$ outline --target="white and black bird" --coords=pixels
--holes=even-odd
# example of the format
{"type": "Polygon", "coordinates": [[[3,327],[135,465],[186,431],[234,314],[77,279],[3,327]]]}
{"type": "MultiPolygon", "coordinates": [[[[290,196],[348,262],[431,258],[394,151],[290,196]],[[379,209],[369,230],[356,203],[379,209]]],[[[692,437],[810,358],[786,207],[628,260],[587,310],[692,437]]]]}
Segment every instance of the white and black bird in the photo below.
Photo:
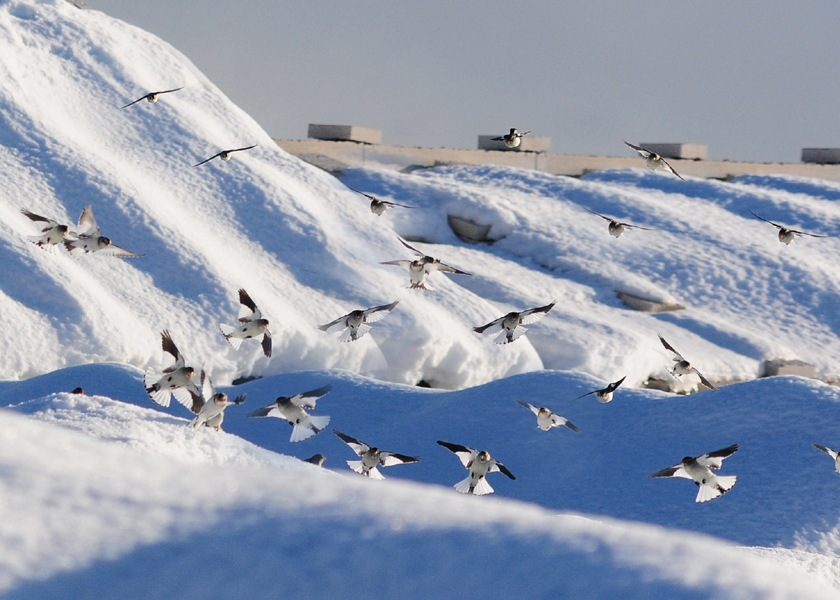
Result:
{"type": "Polygon", "coordinates": [[[739,445],[735,444],[726,448],[696,457],[687,456],[678,464],[653,474],[649,476],[654,478],[667,477],[679,477],[693,480],[699,488],[695,501],[699,503],[710,501],[721,496],[733,488],[737,480],[736,476],[724,476],[713,474],[712,469],[721,469],[723,459],[728,457],[738,450],[739,445]]]}
{"type": "Polygon", "coordinates": [[[647,167],[652,170],[662,169],[669,172],[684,181],[684,178],[676,172],[670,164],[661,155],[630,143],[624,140],[625,144],[640,154],[646,161],[647,167]]]}
{"type": "Polygon", "coordinates": [[[518,400],[516,402],[528,409],[537,416],[537,427],[543,431],[547,431],[554,427],[565,426],[578,434],[582,431],[567,419],[554,413],[549,409],[545,407],[539,408],[532,404],[518,400]]]}
{"type": "Polygon", "coordinates": [[[370,324],[380,320],[396,307],[400,300],[388,304],[365,309],[355,310],[329,323],[319,326],[319,329],[326,332],[332,332],[343,330],[343,332],[339,338],[340,342],[349,342],[356,341],[367,333],[371,328],[370,324]]]}
{"type": "Polygon", "coordinates": [[[330,416],[315,416],[307,414],[306,409],[314,409],[317,401],[331,390],[331,384],[290,397],[278,397],[274,403],[251,413],[246,416],[251,417],[271,417],[285,419],[293,428],[289,442],[297,442],[305,440],[323,431],[329,424],[330,416]]]}
{"type": "Polygon", "coordinates": [[[418,207],[401,204],[395,202],[382,200],[372,195],[347,187],[351,190],[365,197],[370,200],[370,209],[373,214],[380,216],[390,207],[397,207],[413,209],[418,207]]]}
{"type": "Polygon", "coordinates": [[[59,247],[64,247],[65,241],[75,237],[69,226],[61,224],[53,220],[31,212],[25,209],[21,209],[23,214],[38,225],[42,235],[31,236],[27,236],[27,239],[36,245],[48,251],[53,252],[59,247]]]}
{"type": "Polygon", "coordinates": [[[194,368],[186,365],[186,361],[174,343],[168,331],[164,330],[162,334],[162,347],[164,352],[169,354],[176,360],[159,375],[151,369],[147,369],[144,375],[144,382],[147,393],[155,403],[165,407],[170,406],[170,397],[174,396],[177,401],[192,411],[197,414],[203,402],[200,391],[193,381],[194,368]]]}
{"type": "Polygon", "coordinates": [[[228,343],[237,351],[244,340],[262,337],[261,346],[266,357],[271,357],[272,351],[272,340],[269,328],[269,321],[263,317],[261,312],[244,288],[238,290],[240,306],[238,320],[240,324],[236,326],[224,324],[219,325],[220,329],[228,343]]]}
{"type": "Polygon", "coordinates": [[[503,141],[508,148],[515,148],[521,146],[521,138],[529,134],[531,131],[524,132],[520,132],[515,128],[511,128],[509,133],[498,137],[492,138],[493,141],[503,141]]]}
{"type": "Polygon", "coordinates": [[[349,467],[357,473],[375,480],[384,480],[383,475],[378,471],[377,466],[387,467],[418,462],[420,458],[380,450],[376,447],[372,447],[335,429],[334,434],[347,444],[362,460],[346,461],[349,467]]]}
{"type": "Polygon", "coordinates": [[[778,229],[778,235],[779,241],[789,246],[794,241],[795,237],[807,236],[820,238],[821,237],[830,237],[826,235],[814,234],[792,229],[771,221],[759,216],[750,210],[749,212],[756,218],[772,225],[778,229]]]}
{"type": "Polygon", "coordinates": [[[410,274],[410,283],[406,286],[412,289],[421,289],[431,291],[435,289],[426,283],[426,277],[437,271],[454,274],[465,275],[471,275],[471,274],[441,262],[440,259],[430,256],[413,247],[403,240],[398,238],[401,243],[407,248],[416,254],[417,258],[413,260],[397,260],[385,262],[379,264],[407,267],[410,274]]]}
{"type": "Polygon", "coordinates": [[[486,480],[486,473],[501,472],[513,480],[517,479],[503,464],[493,459],[487,451],[478,451],[468,447],[438,440],[437,443],[455,453],[462,463],[469,471],[469,475],[454,486],[457,491],[464,494],[483,495],[493,493],[493,489],[486,480]]]}
{"type": "Polygon", "coordinates": [[[647,231],[651,231],[652,229],[619,221],[596,212],[584,207],[583,208],[594,215],[598,216],[609,222],[608,228],[610,235],[616,238],[620,238],[626,230],[634,229],[638,229],[647,231]]]}
{"type": "Polygon", "coordinates": [[[669,371],[673,376],[678,377],[692,373],[696,373],[699,377],[702,384],[708,388],[717,391],[717,388],[710,382],[679,353],[659,334],[659,339],[665,348],[675,354],[673,360],[675,364],[672,370],[669,371]]]}
{"type": "Polygon", "coordinates": [[[815,443],[814,442],[813,446],[829,455],[835,462],[835,468],[838,473],[840,473],[840,453],[829,448],[815,443]]]}
{"type": "Polygon", "coordinates": [[[608,384],[606,388],[601,389],[589,392],[574,399],[577,400],[594,394],[599,402],[606,403],[612,401],[614,392],[623,382],[626,378],[626,375],[617,381],[608,384]]]}
{"type": "Polygon", "coordinates": [[[543,317],[552,309],[556,302],[553,302],[545,306],[529,309],[519,312],[511,312],[485,325],[473,328],[473,331],[483,334],[492,334],[498,332],[500,333],[494,340],[496,344],[505,344],[514,341],[527,332],[527,328],[523,326],[534,323],[543,317]]]}
{"type": "Polygon", "coordinates": [[[243,403],[246,398],[246,394],[239,395],[231,402],[226,393],[217,392],[211,380],[202,368],[200,376],[201,388],[201,398],[202,402],[198,405],[194,404],[192,409],[196,416],[190,424],[194,429],[203,426],[209,427],[219,431],[223,422],[226,408],[232,404],[237,405],[243,403]]]}
{"type": "Polygon", "coordinates": [[[121,107],[122,110],[133,105],[143,100],[146,100],[151,103],[156,103],[158,100],[160,95],[180,91],[184,86],[176,88],[172,89],[153,92],[148,93],[133,101],[121,107]]]}
{"type": "Polygon", "coordinates": [[[92,206],[88,205],[83,210],[79,219],[75,236],[65,239],[64,244],[72,256],[78,257],[86,253],[94,253],[121,258],[135,258],[143,256],[112,244],[111,239],[100,235],[100,229],[93,215],[92,206]]]}
{"type": "Polygon", "coordinates": [[[243,151],[249,150],[257,146],[257,143],[250,146],[233,149],[223,150],[212,156],[192,166],[196,167],[206,163],[218,157],[223,161],[229,161],[233,153],[243,151]]]}

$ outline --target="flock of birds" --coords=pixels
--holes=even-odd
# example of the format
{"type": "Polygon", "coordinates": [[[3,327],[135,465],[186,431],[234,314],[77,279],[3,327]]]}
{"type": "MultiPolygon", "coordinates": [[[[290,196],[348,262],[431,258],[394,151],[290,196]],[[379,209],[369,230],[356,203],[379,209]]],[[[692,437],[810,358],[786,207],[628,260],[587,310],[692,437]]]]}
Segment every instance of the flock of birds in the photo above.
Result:
{"type": "MultiPolygon", "coordinates": [[[[148,368],[144,375],[145,389],[151,400],[160,406],[168,407],[172,397],[195,415],[189,426],[221,429],[226,407],[243,403],[247,397],[243,394],[230,401],[226,393],[217,392],[210,378],[202,367],[196,384],[194,367],[189,366],[167,330],[161,333],[163,351],[174,361],[160,373],[148,368]]],[[[113,244],[108,237],[102,236],[91,206],[85,206],[74,231],[67,225],[24,209],[23,214],[38,225],[41,234],[27,237],[31,242],[48,251],[64,248],[75,258],[91,253],[122,258],[137,258],[143,256],[113,244]]],[[[288,396],[280,396],[270,405],[249,413],[247,417],[272,417],[286,420],[292,427],[290,443],[306,440],[326,429],[331,417],[310,414],[318,400],[331,391],[331,385],[288,396]]],[[[699,488],[695,502],[706,502],[722,495],[735,487],[736,476],[721,476],[714,473],[738,448],[737,444],[696,457],[687,456],[677,464],[655,473],[651,477],[680,477],[693,480],[699,488]]],[[[487,473],[500,472],[513,480],[515,475],[486,451],[444,441],[436,442],[454,453],[468,471],[468,476],[453,487],[460,493],[482,495],[494,492],[486,479],[487,473]]],[[[272,341],[269,323],[245,289],[239,289],[240,308],[236,325],[220,324],[220,333],[235,351],[247,340],[259,338],[264,356],[272,357],[272,341]]],[[[373,479],[384,479],[377,468],[418,462],[418,457],[381,450],[334,429],[335,433],[360,459],[346,461],[353,471],[373,479]]],[[[556,304],[552,303],[509,313],[473,329],[478,334],[496,334],[495,344],[508,344],[520,338],[527,330],[526,326],[544,317],[556,304]]],[[[426,278],[437,272],[460,275],[471,275],[427,254],[400,239],[401,244],[415,255],[413,259],[400,259],[380,263],[407,269],[409,274],[408,288],[433,291],[426,278]]],[[[339,342],[357,341],[371,329],[371,324],[383,318],[398,305],[399,300],[388,304],[355,310],[319,327],[324,332],[340,332],[339,342]]],[[[580,429],[566,419],[547,408],[516,400],[536,416],[538,428],[544,431],[563,426],[579,433],[580,429]]],[[[669,371],[675,378],[696,373],[703,385],[714,391],[716,387],[660,335],[661,344],[674,355],[674,366],[669,371]]],[[[656,153],[625,141],[626,145],[640,154],[652,170],[661,169],[683,180],[666,159],[656,153]]],[[[827,237],[793,229],[766,219],[750,211],[753,216],[776,227],[780,241],[788,245],[798,236],[827,237]]],[[[610,235],[619,238],[627,229],[647,229],[584,209],[607,221],[610,235]]],[[[371,212],[379,216],[392,207],[413,208],[353,190],[369,199],[371,212]]],[[[594,394],[598,402],[609,403],[626,376],[604,388],[587,393],[575,400],[594,394]]],[[[511,148],[519,147],[523,137],[530,133],[511,128],[509,133],[494,139],[511,148]]],[[[126,109],[144,100],[155,104],[161,95],[180,91],[183,87],[148,93],[120,107],[126,109]]],[[[192,166],[197,167],[215,159],[229,161],[233,153],[250,150],[254,145],[220,151],[192,166]]],[[[840,453],[815,443],[816,448],[831,455],[840,474],[840,453]]],[[[317,453],[306,461],[319,465],[326,459],[317,453]]]]}

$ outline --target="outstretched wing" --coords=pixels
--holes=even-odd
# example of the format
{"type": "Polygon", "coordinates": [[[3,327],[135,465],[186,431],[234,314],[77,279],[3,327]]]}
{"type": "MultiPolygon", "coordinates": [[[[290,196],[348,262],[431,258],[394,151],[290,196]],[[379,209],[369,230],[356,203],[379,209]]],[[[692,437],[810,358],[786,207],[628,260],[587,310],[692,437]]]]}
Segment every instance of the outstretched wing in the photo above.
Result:
{"type": "Polygon", "coordinates": [[[472,274],[453,267],[444,263],[437,261],[438,262],[427,264],[426,267],[426,273],[430,274],[435,271],[439,271],[453,274],[468,275],[472,274]]]}
{"type": "Polygon", "coordinates": [[[405,259],[398,260],[383,262],[381,262],[378,264],[387,265],[405,267],[409,266],[414,261],[405,259]]]}
{"type": "Polygon", "coordinates": [[[581,433],[580,429],[567,419],[559,415],[552,413],[550,419],[552,423],[556,426],[565,426],[573,431],[577,433],[581,433]]]}
{"type": "Polygon", "coordinates": [[[272,354],[272,340],[270,332],[268,329],[265,329],[263,335],[261,346],[265,356],[270,358],[272,354]]]}
{"type": "Polygon", "coordinates": [[[342,316],[327,324],[317,327],[322,331],[328,332],[334,329],[338,330],[340,324],[340,328],[346,327],[346,320],[350,313],[342,316]]]}
{"type": "Polygon", "coordinates": [[[759,215],[755,214],[752,210],[749,210],[750,214],[751,214],[756,218],[772,225],[780,229],[784,228],[783,227],[782,225],[776,223],[759,216],[759,215]]]}
{"type": "Polygon", "coordinates": [[[316,401],[331,391],[333,385],[329,384],[328,385],[293,396],[289,399],[292,404],[308,408],[315,408],[316,401]]]}
{"type": "Polygon", "coordinates": [[[789,230],[793,233],[797,235],[803,236],[816,237],[820,238],[821,237],[830,237],[830,236],[822,234],[815,234],[801,231],[797,230],[789,230]]]}
{"type": "Polygon", "coordinates": [[[711,469],[720,469],[722,465],[722,460],[734,454],[738,449],[738,444],[734,444],[728,447],[705,454],[696,459],[698,463],[711,469]]]}
{"type": "Polygon", "coordinates": [[[216,154],[192,166],[196,167],[204,164],[222,155],[225,151],[221,151],[216,154]]]}
{"type": "Polygon", "coordinates": [[[831,458],[836,460],[839,453],[827,447],[814,443],[813,446],[822,451],[828,454],[831,458]]]}
{"type": "Polygon", "coordinates": [[[687,472],[684,468],[682,464],[680,464],[664,469],[648,476],[652,478],[669,477],[677,477],[689,479],[693,479],[687,472]]]}
{"type": "Polygon", "coordinates": [[[412,246],[400,238],[397,239],[407,248],[416,254],[417,256],[422,257],[427,256],[422,252],[412,246]]]}
{"type": "Polygon", "coordinates": [[[676,171],[665,159],[660,156],[659,159],[665,168],[667,170],[674,175],[680,179],[685,181],[683,177],[678,173],[676,171]]]}
{"type": "Polygon", "coordinates": [[[176,362],[167,370],[175,370],[184,366],[185,366],[185,360],[177,348],[168,330],[164,330],[162,333],[162,348],[164,352],[172,355],[176,362]]]}
{"type": "Polygon", "coordinates": [[[398,300],[388,304],[370,308],[364,311],[364,322],[368,323],[372,323],[382,319],[387,315],[387,313],[394,309],[399,302],[398,300]]]}
{"type": "Polygon", "coordinates": [[[492,462],[493,463],[488,470],[490,472],[495,472],[499,471],[501,472],[514,481],[516,479],[514,475],[501,463],[493,459],[492,462]]]}
{"type": "Polygon", "coordinates": [[[257,146],[256,142],[255,144],[245,147],[227,150],[228,153],[243,151],[251,149],[257,146]]]}
{"type": "Polygon", "coordinates": [[[246,415],[246,417],[266,417],[287,418],[283,414],[279,409],[276,403],[273,403],[267,407],[261,408],[246,415]]]}
{"type": "Polygon", "coordinates": [[[482,326],[476,327],[473,328],[473,331],[481,334],[485,333],[490,334],[501,331],[505,316],[503,316],[482,326]]]}
{"type": "Polygon", "coordinates": [[[692,366],[692,371],[698,375],[700,379],[702,384],[708,388],[714,391],[718,391],[718,389],[705,378],[700,371],[693,367],[692,366]]]}
{"type": "Polygon", "coordinates": [[[604,391],[608,393],[614,392],[623,382],[626,379],[626,375],[616,382],[610,383],[604,391]]]}
{"type": "Polygon", "coordinates": [[[262,318],[261,314],[255,303],[244,289],[240,288],[238,291],[239,297],[239,301],[241,306],[238,320],[241,322],[247,322],[262,318]],[[251,312],[245,313],[246,308],[251,312]]]}
{"type": "Polygon", "coordinates": [[[343,433],[336,429],[333,429],[335,435],[348,445],[358,456],[364,455],[371,448],[366,444],[343,433]]]}
{"type": "Polygon", "coordinates": [[[436,443],[448,449],[456,455],[465,467],[470,468],[468,467],[473,461],[478,453],[476,450],[468,447],[438,440],[436,443]]]}
{"type": "Polygon", "coordinates": [[[553,302],[544,306],[526,310],[520,313],[520,324],[527,325],[536,322],[542,318],[552,309],[556,302],[553,302]]]}
{"type": "Polygon", "coordinates": [[[539,408],[535,406],[532,404],[518,400],[516,400],[517,403],[527,408],[533,413],[536,415],[539,415],[539,408]]]}
{"type": "Polygon", "coordinates": [[[586,207],[581,207],[583,208],[590,213],[600,217],[605,220],[606,220],[611,222],[615,220],[611,218],[591,210],[586,207]]]}
{"type": "Polygon", "coordinates": [[[679,359],[680,360],[685,360],[682,355],[675,350],[659,333],[658,336],[661,342],[665,348],[675,354],[679,359]]]}
{"type": "Polygon", "coordinates": [[[639,153],[642,157],[647,158],[651,156],[652,152],[623,140],[624,143],[631,148],[639,153]]]}
{"type": "Polygon", "coordinates": [[[138,258],[144,255],[132,252],[121,247],[112,244],[95,251],[98,255],[109,256],[121,258],[138,258]]]}
{"type": "Polygon", "coordinates": [[[381,466],[386,467],[417,462],[421,459],[420,458],[389,452],[381,452],[379,461],[381,466]]]}
{"type": "Polygon", "coordinates": [[[92,206],[89,205],[84,207],[79,219],[77,229],[78,236],[100,237],[100,229],[94,217],[92,210],[92,206]]]}

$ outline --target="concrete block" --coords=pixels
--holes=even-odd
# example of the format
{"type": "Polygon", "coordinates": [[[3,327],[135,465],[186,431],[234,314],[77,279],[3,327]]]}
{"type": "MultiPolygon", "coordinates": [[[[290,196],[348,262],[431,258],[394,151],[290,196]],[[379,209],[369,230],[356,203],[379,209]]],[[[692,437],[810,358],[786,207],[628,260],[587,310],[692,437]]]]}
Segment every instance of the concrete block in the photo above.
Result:
{"type": "Polygon", "coordinates": [[[685,306],[675,303],[668,303],[644,298],[630,294],[626,292],[616,291],[618,298],[627,306],[632,309],[644,312],[656,313],[673,311],[685,309],[685,306]]]}
{"type": "Polygon", "coordinates": [[[764,369],[763,376],[768,377],[782,375],[793,375],[811,378],[815,378],[815,368],[814,366],[799,360],[795,360],[774,359],[764,361],[764,369]]]}
{"type": "Polygon", "coordinates": [[[840,148],[803,148],[802,151],[801,159],[803,163],[830,164],[840,164],[840,148]]]}
{"type": "Polygon", "coordinates": [[[505,132],[504,134],[486,135],[478,135],[478,150],[505,151],[532,152],[550,152],[551,146],[551,138],[546,136],[534,136],[528,135],[522,138],[519,146],[515,148],[508,148],[503,141],[494,141],[493,138],[508,134],[505,132]]]}
{"type": "Polygon", "coordinates": [[[638,145],[645,149],[656,153],[665,158],[681,159],[688,160],[706,160],[708,157],[708,146],[704,144],[686,143],[642,143],[638,145]]]}
{"type": "Polygon", "coordinates": [[[309,124],[308,129],[308,137],[321,140],[336,141],[350,141],[360,143],[375,145],[381,144],[382,138],[382,134],[381,130],[349,125],[335,125],[309,124]]]}
{"type": "Polygon", "coordinates": [[[461,240],[471,243],[489,242],[491,243],[495,241],[490,239],[488,235],[491,225],[481,225],[465,219],[452,215],[448,215],[448,224],[455,234],[461,240]]]}

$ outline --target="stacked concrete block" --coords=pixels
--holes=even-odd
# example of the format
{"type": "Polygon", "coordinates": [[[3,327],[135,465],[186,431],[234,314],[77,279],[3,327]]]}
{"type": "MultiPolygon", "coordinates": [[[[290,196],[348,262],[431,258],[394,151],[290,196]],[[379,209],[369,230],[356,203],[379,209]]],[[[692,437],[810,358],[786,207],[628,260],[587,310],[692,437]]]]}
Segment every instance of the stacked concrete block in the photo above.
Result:
{"type": "Polygon", "coordinates": [[[840,164],[840,148],[803,148],[801,159],[803,163],[828,164],[840,164]]]}
{"type": "Polygon", "coordinates": [[[764,361],[764,371],[763,376],[768,377],[784,375],[794,375],[809,378],[815,378],[815,367],[800,360],[794,360],[775,359],[764,361]]]}
{"type": "Polygon", "coordinates": [[[309,124],[308,129],[308,137],[321,140],[332,141],[348,141],[366,144],[377,145],[381,144],[382,138],[382,134],[381,130],[349,125],[335,125],[309,124]]]}

